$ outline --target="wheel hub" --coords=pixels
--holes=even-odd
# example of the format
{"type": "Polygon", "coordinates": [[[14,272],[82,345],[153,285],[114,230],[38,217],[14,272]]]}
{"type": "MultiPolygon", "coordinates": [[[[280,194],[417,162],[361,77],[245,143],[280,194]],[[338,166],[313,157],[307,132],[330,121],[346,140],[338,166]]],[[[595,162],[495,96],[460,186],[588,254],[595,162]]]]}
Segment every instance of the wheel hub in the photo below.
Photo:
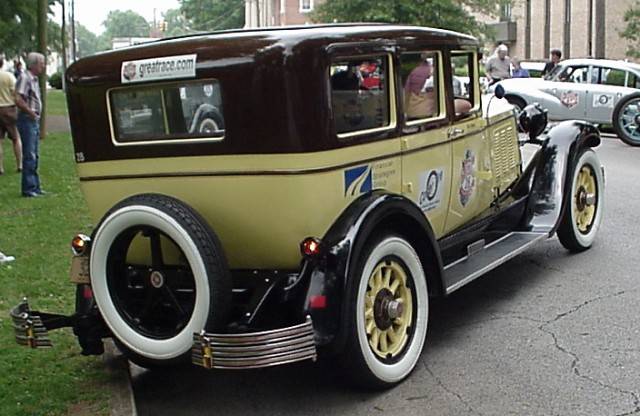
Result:
{"type": "Polygon", "coordinates": [[[165,283],[165,279],[162,273],[158,271],[153,271],[150,275],[150,282],[153,287],[157,289],[161,288],[164,284],[165,283]]]}
{"type": "Polygon", "coordinates": [[[634,122],[636,125],[640,125],[640,113],[639,113],[637,114],[636,114],[634,118],[634,122]]]}
{"type": "Polygon", "coordinates": [[[374,302],[374,316],[377,327],[382,330],[386,330],[392,326],[393,320],[400,317],[404,310],[403,304],[394,298],[393,293],[387,288],[381,290],[378,293],[374,302]]]}

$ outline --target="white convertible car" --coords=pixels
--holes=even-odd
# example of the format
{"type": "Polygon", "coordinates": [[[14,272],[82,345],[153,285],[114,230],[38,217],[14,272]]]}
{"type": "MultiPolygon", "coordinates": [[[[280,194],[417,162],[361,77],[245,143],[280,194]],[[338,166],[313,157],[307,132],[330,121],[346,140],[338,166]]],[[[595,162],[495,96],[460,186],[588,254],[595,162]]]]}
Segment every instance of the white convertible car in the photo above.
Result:
{"type": "Polygon", "coordinates": [[[500,82],[506,93],[505,98],[512,104],[520,109],[535,102],[539,103],[548,110],[548,116],[550,120],[582,119],[597,124],[612,124],[615,131],[622,140],[631,145],[640,146],[640,65],[621,61],[594,59],[570,59],[561,62],[553,71],[544,78],[520,78],[508,79],[500,82]]]}

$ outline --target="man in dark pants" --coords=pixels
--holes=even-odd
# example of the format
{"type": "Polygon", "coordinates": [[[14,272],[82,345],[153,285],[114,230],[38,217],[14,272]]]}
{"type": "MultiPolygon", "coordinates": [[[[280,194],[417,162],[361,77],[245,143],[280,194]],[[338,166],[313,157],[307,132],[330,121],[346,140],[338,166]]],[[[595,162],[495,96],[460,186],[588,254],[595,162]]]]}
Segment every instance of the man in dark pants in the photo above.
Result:
{"type": "Polygon", "coordinates": [[[544,77],[548,74],[557,66],[561,59],[562,55],[562,53],[560,49],[555,48],[550,51],[550,54],[551,60],[545,64],[545,66],[542,72],[542,77],[544,77]]]}
{"type": "Polygon", "coordinates": [[[40,131],[39,122],[42,106],[38,77],[43,71],[45,67],[44,57],[41,53],[31,52],[27,58],[27,68],[18,81],[16,87],[16,104],[19,109],[18,120],[17,124],[22,142],[23,154],[22,191],[23,197],[36,197],[44,194],[41,188],[38,172],[40,131]]]}

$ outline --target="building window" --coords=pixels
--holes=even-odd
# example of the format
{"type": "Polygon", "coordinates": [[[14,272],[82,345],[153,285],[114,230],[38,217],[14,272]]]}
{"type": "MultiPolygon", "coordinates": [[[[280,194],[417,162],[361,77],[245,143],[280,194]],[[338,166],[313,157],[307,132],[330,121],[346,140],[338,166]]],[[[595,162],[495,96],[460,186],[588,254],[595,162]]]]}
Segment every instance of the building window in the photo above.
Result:
{"type": "Polygon", "coordinates": [[[300,12],[304,13],[309,12],[313,10],[313,0],[299,0],[300,2],[300,12]]]}

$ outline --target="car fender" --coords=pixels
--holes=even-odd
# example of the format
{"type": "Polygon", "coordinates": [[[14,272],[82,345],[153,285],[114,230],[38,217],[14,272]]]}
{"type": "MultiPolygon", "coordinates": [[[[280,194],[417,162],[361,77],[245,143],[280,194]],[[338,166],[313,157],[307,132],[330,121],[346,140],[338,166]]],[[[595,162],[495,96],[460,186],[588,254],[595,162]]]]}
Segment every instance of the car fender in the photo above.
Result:
{"type": "Polygon", "coordinates": [[[549,131],[536,155],[532,158],[530,169],[530,178],[526,181],[531,183],[525,219],[525,228],[535,231],[548,232],[550,237],[555,233],[565,210],[565,201],[571,197],[571,178],[580,154],[583,149],[591,147],[597,147],[601,141],[597,127],[591,123],[573,120],[560,123],[549,131]]]}
{"type": "Polygon", "coordinates": [[[438,294],[442,293],[441,281],[442,271],[442,261],[433,229],[422,211],[406,197],[383,190],[377,190],[359,197],[346,208],[329,229],[321,241],[321,258],[306,260],[303,265],[303,272],[307,281],[302,310],[304,316],[312,316],[317,344],[322,345],[331,343],[333,351],[339,351],[345,339],[342,323],[348,297],[348,282],[370,237],[382,227],[391,226],[390,221],[400,219],[409,228],[410,238],[417,238],[422,247],[415,248],[425,265],[425,273],[440,284],[431,290],[438,294]],[[320,296],[322,302],[314,301],[320,296]]]}
{"type": "Polygon", "coordinates": [[[517,79],[510,79],[502,81],[498,84],[502,85],[505,90],[505,95],[510,95],[522,98],[527,104],[538,103],[544,108],[549,111],[549,116],[552,120],[555,115],[566,113],[566,108],[557,97],[540,89],[542,86],[543,80],[536,80],[532,83],[530,78],[519,78],[517,79]]]}

